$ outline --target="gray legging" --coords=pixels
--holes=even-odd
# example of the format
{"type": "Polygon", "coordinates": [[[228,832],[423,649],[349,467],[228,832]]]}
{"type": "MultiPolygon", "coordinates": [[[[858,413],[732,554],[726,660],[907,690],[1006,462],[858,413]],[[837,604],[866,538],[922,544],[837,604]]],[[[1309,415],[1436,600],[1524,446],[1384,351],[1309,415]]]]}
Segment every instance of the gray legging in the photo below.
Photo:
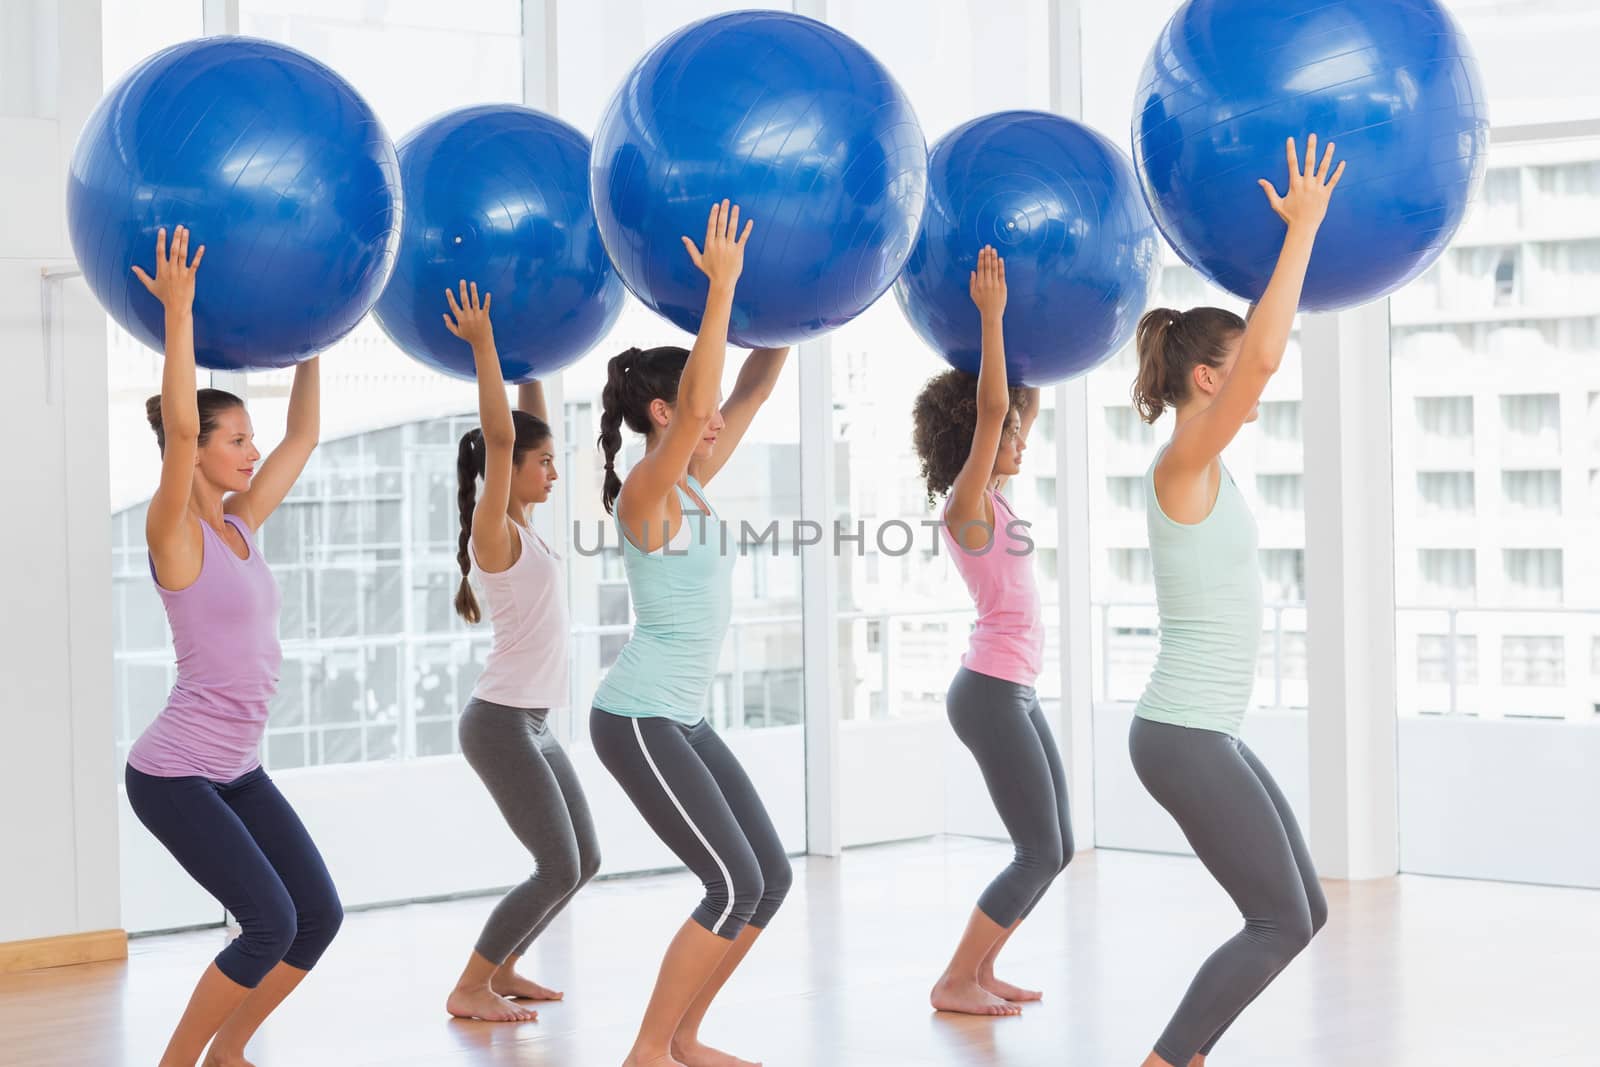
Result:
{"type": "Polygon", "coordinates": [[[509,891],[492,911],[477,942],[476,951],[491,962],[502,965],[508,957],[521,956],[575,893],[595,875],[600,865],[598,841],[586,800],[570,760],[546,724],[547,709],[516,709],[475,698],[468,702],[459,722],[459,739],[465,758],[485,784],[513,832],[535,858],[535,874],[509,891]]]}
{"type": "Polygon", "coordinates": [[[1034,688],[961,668],[947,691],[947,714],[958,737],[975,756],[997,810],[1014,844],[1013,860],[980,895],[977,906],[991,921],[1008,928],[1027,915],[1074,855],[1066,779],[1058,751],[1034,688]]]}
{"type": "Polygon", "coordinates": [[[1327,905],[1308,851],[1288,803],[1263,765],[1241,740],[1216,731],[1181,727],[1135,717],[1128,739],[1134,770],[1153,797],[1175,818],[1197,856],[1241,910],[1245,926],[1203,963],[1154,1050],[1171,1065],[1185,1067],[1196,1053],[1207,1054],[1241,1012],[1274,979],[1327,921],[1327,905]]]}
{"type": "Polygon", "coordinates": [[[712,934],[734,940],[746,925],[760,929],[769,923],[791,886],[792,871],[780,837],[755,788],[732,752],[704,719],[691,727],[663,717],[629,717],[594,708],[589,721],[596,755],[614,777],[655,833],[701,881],[706,893],[691,917],[712,934]]]}

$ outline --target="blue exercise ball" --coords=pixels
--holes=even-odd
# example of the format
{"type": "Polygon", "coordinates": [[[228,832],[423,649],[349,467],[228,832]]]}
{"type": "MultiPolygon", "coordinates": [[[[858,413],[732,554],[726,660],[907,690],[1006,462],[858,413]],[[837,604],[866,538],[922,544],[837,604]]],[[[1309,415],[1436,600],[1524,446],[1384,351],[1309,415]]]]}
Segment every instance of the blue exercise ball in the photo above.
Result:
{"type": "Polygon", "coordinates": [[[1308,311],[1332,311],[1384,297],[1419,275],[1442,254],[1467,212],[1484,176],[1490,135],[1485,95],[1475,56],[1459,25],[1436,0],[1190,0],[1176,11],[1156,41],[1138,85],[1132,128],[1134,158],[1148,203],[1163,234],[1185,261],[1219,287],[1253,301],[1266,289],[1282,242],[1285,227],[1269,206],[1256,179],[1267,178],[1282,192],[1287,182],[1285,139],[1316,133],[1322,145],[1333,139],[1348,167],[1317,240],[1299,307],[1308,311]]]}
{"type": "Polygon", "coordinates": [[[603,242],[625,285],[645,304],[687,332],[697,331],[707,290],[707,281],[686,255],[681,236],[702,243],[710,206],[724,197],[742,206],[742,218],[755,221],[730,321],[730,341],[748,348],[801,342],[848,322],[888,290],[911,250],[924,209],[927,157],[925,141],[910,103],[889,72],[859,44],[824,23],[784,12],[746,11],[712,17],[686,26],[656,44],[628,74],[604,113],[595,136],[590,182],[603,242]]]}
{"type": "Polygon", "coordinates": [[[1070,119],[1039,111],[1007,111],[974,119],[944,136],[930,152],[928,205],[923,228],[894,292],[910,323],[927,344],[957,368],[976,374],[981,364],[981,322],[967,285],[982,246],[992,244],[1004,260],[1008,294],[1003,330],[1010,383],[1043,386],[1083,374],[1116,352],[1131,336],[1148,301],[1159,268],[1158,241],[1127,156],[1104,136],[1070,119]]]}
{"type": "Polygon", "coordinates": [[[129,269],[136,263],[154,276],[157,228],[185,225],[191,230],[191,252],[203,243],[207,250],[197,278],[194,331],[198,364],[215,370],[280,369],[310,357],[346,336],[372,307],[391,271],[403,213],[395,149],[374,112],[346,81],[309,55],[271,42],[243,37],[209,37],[174,45],[144,60],[110,90],[83,127],[70,165],[67,203],[70,240],[88,285],[112,318],[141,342],[159,351],[164,347],[164,312],[129,269]]]}
{"type": "Polygon", "coordinates": [[[398,150],[406,210],[396,268],[374,311],[388,337],[414,358],[453,377],[476,378],[471,348],[444,327],[445,291],[465,278],[493,297],[491,312],[503,375],[511,382],[549,375],[576,360],[611,329],[622,309],[624,290],[602,247],[588,195],[589,139],[559,119],[519,105],[497,104],[458,109],[433,118],[403,139],[398,150]]]}

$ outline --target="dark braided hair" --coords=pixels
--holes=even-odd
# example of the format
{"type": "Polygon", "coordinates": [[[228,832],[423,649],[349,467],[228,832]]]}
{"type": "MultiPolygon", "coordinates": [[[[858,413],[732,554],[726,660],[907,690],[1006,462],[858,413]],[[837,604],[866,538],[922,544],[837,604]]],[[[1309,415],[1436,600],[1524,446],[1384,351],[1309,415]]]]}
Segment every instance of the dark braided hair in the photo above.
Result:
{"type": "MultiPolygon", "coordinates": [[[[462,573],[462,578],[454,603],[457,613],[470,624],[481,620],[481,611],[469,582],[470,565],[469,544],[474,511],[477,481],[485,475],[486,451],[481,429],[475,428],[464,434],[459,443],[457,465],[460,524],[457,559],[462,573]]],[[[552,437],[549,424],[525,411],[513,410],[515,437],[513,448],[513,467],[520,465],[526,453],[538,448],[552,437]]]]}
{"type": "Polygon", "coordinates": [[[645,350],[630,348],[609,360],[607,381],[602,392],[602,412],[597,443],[605,454],[605,475],[602,498],[605,511],[611,515],[623,484],[614,467],[615,458],[622,445],[621,426],[625,424],[636,433],[647,436],[652,428],[649,406],[658,397],[670,405],[676,402],[681,375],[690,353],[682,347],[663,346],[645,350]]]}
{"type": "MultiPolygon", "coordinates": [[[[914,446],[921,463],[921,474],[925,482],[928,505],[933,506],[939,497],[948,493],[970,454],[978,420],[977,388],[979,377],[963,370],[949,369],[929,379],[914,403],[914,446]]],[[[1019,410],[1025,402],[1025,392],[1020,386],[1009,389],[1012,410],[1019,410]]]]}

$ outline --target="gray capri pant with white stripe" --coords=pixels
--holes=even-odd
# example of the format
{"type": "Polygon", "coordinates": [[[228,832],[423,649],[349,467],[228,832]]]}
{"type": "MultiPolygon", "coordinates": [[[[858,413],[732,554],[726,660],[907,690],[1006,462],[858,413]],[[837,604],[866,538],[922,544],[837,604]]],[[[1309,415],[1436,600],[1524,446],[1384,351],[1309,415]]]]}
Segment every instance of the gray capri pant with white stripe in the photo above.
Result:
{"type": "Polygon", "coordinates": [[[784,899],[792,882],[792,869],[776,829],[750,779],[727,746],[704,719],[691,727],[663,717],[629,717],[593,708],[589,725],[596,754],[656,834],[700,878],[706,893],[691,917],[713,934],[732,940],[748,925],[764,929],[784,899]]]}

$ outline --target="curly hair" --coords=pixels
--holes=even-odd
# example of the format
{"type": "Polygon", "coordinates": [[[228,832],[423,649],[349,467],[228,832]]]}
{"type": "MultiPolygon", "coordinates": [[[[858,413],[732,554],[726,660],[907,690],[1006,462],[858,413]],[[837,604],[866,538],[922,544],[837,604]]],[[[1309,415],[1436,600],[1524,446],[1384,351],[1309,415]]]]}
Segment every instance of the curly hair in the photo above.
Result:
{"type": "MultiPolygon", "coordinates": [[[[914,406],[914,445],[921,464],[921,474],[926,484],[928,505],[932,506],[949,491],[970,453],[977,422],[977,376],[957,369],[950,369],[931,378],[919,393],[914,406]]],[[[1012,410],[1020,408],[1024,402],[1024,390],[1015,387],[1010,390],[1012,410]]]]}

